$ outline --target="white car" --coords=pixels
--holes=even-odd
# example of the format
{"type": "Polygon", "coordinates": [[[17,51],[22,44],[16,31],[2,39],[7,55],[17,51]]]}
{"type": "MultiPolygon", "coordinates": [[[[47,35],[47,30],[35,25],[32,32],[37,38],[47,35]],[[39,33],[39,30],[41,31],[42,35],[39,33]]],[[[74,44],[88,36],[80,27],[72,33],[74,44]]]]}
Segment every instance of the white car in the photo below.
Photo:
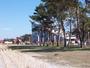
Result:
{"type": "MultiPolygon", "coordinates": [[[[74,45],[78,45],[78,41],[75,39],[77,39],[76,36],[71,36],[71,43],[74,45]]],[[[68,35],[66,38],[66,43],[68,46],[70,38],[68,35]]]]}
{"type": "Polygon", "coordinates": [[[3,43],[8,44],[12,44],[14,42],[10,41],[6,41],[3,43]]]}

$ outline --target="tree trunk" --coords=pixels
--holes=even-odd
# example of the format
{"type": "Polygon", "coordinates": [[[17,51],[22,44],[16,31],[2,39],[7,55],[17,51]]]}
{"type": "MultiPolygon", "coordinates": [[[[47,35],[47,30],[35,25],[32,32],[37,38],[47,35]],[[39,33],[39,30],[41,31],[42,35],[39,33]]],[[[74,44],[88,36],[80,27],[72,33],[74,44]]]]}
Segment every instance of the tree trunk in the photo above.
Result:
{"type": "Polygon", "coordinates": [[[42,37],[43,42],[43,46],[45,46],[45,32],[43,32],[43,39],[42,37]]]}
{"type": "Polygon", "coordinates": [[[81,38],[80,39],[80,48],[82,48],[83,42],[81,38]]]}
{"type": "Polygon", "coordinates": [[[57,46],[59,46],[58,39],[59,36],[57,34],[56,43],[57,41],[57,46]]]}
{"type": "Polygon", "coordinates": [[[64,47],[66,47],[66,40],[65,31],[64,24],[61,18],[61,26],[63,31],[64,39],[64,47]]]}
{"type": "Polygon", "coordinates": [[[50,44],[50,32],[48,32],[48,41],[47,46],[51,45],[50,44]]]}
{"type": "Polygon", "coordinates": [[[40,42],[40,46],[42,46],[43,40],[42,41],[43,37],[43,32],[41,28],[41,33],[40,42]]]}
{"type": "MultiPolygon", "coordinates": [[[[79,47],[81,45],[82,48],[82,44],[80,38],[80,33],[79,22],[79,15],[80,11],[79,13],[79,7],[76,6],[76,18],[77,22],[76,27],[79,31],[79,34],[78,34],[80,42],[79,47]]],[[[77,0],[77,2],[78,2],[78,1],[77,0]]]]}
{"type": "Polygon", "coordinates": [[[57,42],[57,46],[59,46],[60,38],[60,22],[58,20],[58,28],[59,26],[58,30],[56,42],[57,42]]]}
{"type": "Polygon", "coordinates": [[[71,16],[72,12],[70,8],[69,9],[69,17],[70,17],[69,21],[70,29],[69,38],[69,42],[68,46],[71,45],[72,41],[71,42],[71,37],[72,33],[71,35],[72,30],[71,32],[72,28],[72,17],[71,16]]]}
{"type": "Polygon", "coordinates": [[[54,36],[55,35],[51,34],[51,39],[52,37],[51,43],[52,41],[52,46],[54,46],[54,36]]]}
{"type": "Polygon", "coordinates": [[[38,45],[40,45],[40,40],[39,31],[38,34],[38,45]]]}
{"type": "Polygon", "coordinates": [[[65,31],[63,32],[64,34],[64,47],[66,47],[66,40],[65,31]]]}
{"type": "Polygon", "coordinates": [[[70,29],[69,38],[69,42],[68,46],[71,45],[71,28],[72,30],[71,23],[71,19],[70,21],[70,29]]]}

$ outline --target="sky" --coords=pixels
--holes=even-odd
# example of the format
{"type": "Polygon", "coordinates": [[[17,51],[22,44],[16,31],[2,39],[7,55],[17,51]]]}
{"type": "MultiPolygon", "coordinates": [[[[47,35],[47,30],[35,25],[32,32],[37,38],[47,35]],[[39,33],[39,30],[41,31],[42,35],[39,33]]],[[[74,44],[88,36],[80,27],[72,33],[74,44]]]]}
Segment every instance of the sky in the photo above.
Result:
{"type": "Polygon", "coordinates": [[[30,18],[28,17],[33,14],[36,6],[38,6],[41,1],[42,0],[0,0],[0,39],[9,38],[13,38],[26,34],[31,34],[32,33],[31,30],[31,23],[29,21],[30,18]]]}

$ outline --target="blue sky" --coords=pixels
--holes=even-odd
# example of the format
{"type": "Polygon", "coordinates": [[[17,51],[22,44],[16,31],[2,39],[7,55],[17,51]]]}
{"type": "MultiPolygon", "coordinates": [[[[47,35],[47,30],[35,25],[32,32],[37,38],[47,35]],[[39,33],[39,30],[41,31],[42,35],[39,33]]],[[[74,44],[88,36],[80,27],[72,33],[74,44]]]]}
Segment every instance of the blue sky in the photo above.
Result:
{"type": "Polygon", "coordinates": [[[14,38],[18,36],[20,36],[24,34],[28,34],[31,33],[31,25],[29,21],[29,15],[32,15],[36,6],[40,3],[40,0],[0,0],[0,39],[7,38],[14,38]]]}

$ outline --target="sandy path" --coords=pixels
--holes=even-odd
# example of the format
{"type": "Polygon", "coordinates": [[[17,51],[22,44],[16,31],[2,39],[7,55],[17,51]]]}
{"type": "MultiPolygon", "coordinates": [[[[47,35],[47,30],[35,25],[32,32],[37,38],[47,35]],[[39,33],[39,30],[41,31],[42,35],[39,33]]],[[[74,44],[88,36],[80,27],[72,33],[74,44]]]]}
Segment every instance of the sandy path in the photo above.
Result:
{"type": "Polygon", "coordinates": [[[8,49],[2,46],[0,46],[0,68],[74,68],[70,66],[66,66],[60,65],[59,66],[51,63],[46,62],[37,58],[33,57],[31,56],[33,55],[29,55],[21,53],[17,51],[8,50],[8,49]]]}

